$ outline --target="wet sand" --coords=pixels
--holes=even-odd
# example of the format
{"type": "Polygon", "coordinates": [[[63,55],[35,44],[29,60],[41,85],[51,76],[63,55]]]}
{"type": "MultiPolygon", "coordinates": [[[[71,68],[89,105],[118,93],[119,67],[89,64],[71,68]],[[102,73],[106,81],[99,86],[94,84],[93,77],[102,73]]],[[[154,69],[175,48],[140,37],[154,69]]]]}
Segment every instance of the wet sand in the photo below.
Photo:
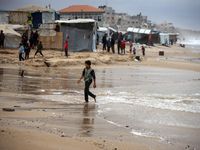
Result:
{"type": "MultiPolygon", "coordinates": [[[[200,107],[199,78],[200,64],[189,60],[199,58],[199,53],[190,53],[188,50],[177,47],[173,49],[166,48],[167,52],[165,57],[157,56],[158,47],[150,49],[147,48],[147,55],[142,62],[135,62],[129,59],[129,55],[116,57],[111,54],[85,53],[78,54],[72,53],[69,60],[63,57],[61,61],[54,55],[59,55],[61,52],[56,51],[50,54],[55,56],[55,59],[45,58],[52,64],[55,62],[61,65],[58,69],[55,64],[48,69],[42,62],[43,58],[38,57],[29,61],[20,63],[16,61],[1,64],[0,75],[0,137],[0,149],[89,149],[103,149],[107,150],[118,149],[182,149],[199,149],[200,131],[200,119],[199,114],[200,107]],[[88,59],[96,58],[94,57],[103,57],[98,59],[96,64],[92,66],[95,70],[97,75],[97,89],[90,89],[98,95],[96,104],[91,98],[88,105],[83,105],[83,91],[84,83],[76,84],[77,80],[81,74],[83,67],[81,63],[88,59]],[[14,108],[15,112],[8,112],[2,111],[2,108],[14,108]],[[20,75],[21,70],[25,70],[23,79],[20,75]],[[78,63],[75,62],[78,58],[78,63]]],[[[12,54],[3,54],[3,61],[9,60],[12,54]]],[[[44,51],[44,54],[51,55],[47,53],[53,51],[44,51]]]]}

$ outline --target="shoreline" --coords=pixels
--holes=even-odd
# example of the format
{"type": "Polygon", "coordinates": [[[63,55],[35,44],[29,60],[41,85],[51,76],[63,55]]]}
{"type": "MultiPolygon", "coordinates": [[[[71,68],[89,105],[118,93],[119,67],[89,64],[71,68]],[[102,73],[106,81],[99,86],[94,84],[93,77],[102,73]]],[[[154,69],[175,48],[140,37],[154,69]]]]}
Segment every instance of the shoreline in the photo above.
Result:
{"type": "MultiPolygon", "coordinates": [[[[129,55],[121,56],[109,54],[90,53],[86,52],[80,53],[73,53],[68,60],[63,56],[59,57],[62,53],[58,51],[44,50],[47,57],[43,59],[39,56],[34,59],[32,58],[25,62],[17,63],[17,49],[14,54],[4,54],[0,56],[1,60],[1,68],[5,68],[5,72],[1,70],[2,75],[0,79],[2,86],[0,90],[0,137],[1,135],[0,146],[1,149],[9,149],[24,150],[28,147],[31,149],[46,149],[48,144],[48,149],[79,149],[98,150],[102,149],[107,150],[117,150],[148,149],[163,150],[184,148],[183,145],[187,143],[181,143],[177,144],[173,139],[168,141],[153,137],[147,137],[140,135],[130,133],[131,129],[130,124],[126,124],[122,127],[117,126],[109,122],[104,118],[97,116],[100,105],[93,102],[86,104],[80,103],[79,96],[82,100],[82,94],[70,91],[80,87],[74,84],[77,74],[73,74],[73,69],[76,73],[83,69],[85,60],[90,59],[98,62],[93,64],[92,68],[101,71],[100,79],[104,82],[104,70],[109,68],[116,73],[121,68],[131,69],[139,67],[143,68],[144,73],[151,71],[150,67],[157,68],[168,69],[191,71],[200,72],[200,63],[185,61],[189,58],[199,59],[200,54],[187,53],[188,49],[184,49],[175,47],[175,50],[166,47],[168,51],[165,57],[158,56],[158,47],[150,49],[147,48],[148,52],[146,57],[140,62],[134,62],[129,55]],[[42,61],[47,60],[55,67],[46,67],[42,61]],[[14,108],[15,112],[8,112],[2,111],[2,108],[14,108]],[[21,70],[26,70],[24,79],[19,74],[21,70]],[[66,80],[66,89],[59,89],[60,85],[63,87],[66,80]],[[63,93],[60,96],[52,93],[57,92],[63,93]],[[66,99],[73,100],[73,103],[68,102],[66,99]],[[174,60],[164,58],[177,58],[174,60]],[[2,65],[2,60],[7,63],[2,65]],[[47,92],[37,91],[42,89],[47,92]],[[14,59],[15,63],[10,65],[14,59]],[[37,86],[36,81],[41,84],[37,86]],[[55,64],[59,62],[60,66],[55,64]],[[63,73],[63,76],[57,75],[63,73]],[[37,87],[32,88],[33,85],[37,87]],[[79,58],[80,60],[76,62],[79,58]]],[[[181,133],[185,130],[193,130],[187,133],[190,133],[200,130],[181,127],[174,127],[173,130],[181,133]]],[[[120,116],[115,116],[115,113],[110,113],[108,117],[116,119],[115,121],[120,120],[120,116]]],[[[113,85],[102,83],[102,87],[112,88],[113,85]]],[[[144,74],[138,81],[146,79],[144,74]]],[[[160,129],[171,128],[164,126],[160,126],[160,129]]],[[[192,144],[189,148],[195,148],[192,144]]],[[[106,96],[103,92],[101,97],[106,96]]],[[[126,104],[122,106],[126,109],[126,104]]],[[[84,85],[81,82],[81,87],[84,85]]],[[[144,81],[144,87],[146,85],[144,81]]],[[[117,85],[117,83],[112,84],[117,85]]]]}

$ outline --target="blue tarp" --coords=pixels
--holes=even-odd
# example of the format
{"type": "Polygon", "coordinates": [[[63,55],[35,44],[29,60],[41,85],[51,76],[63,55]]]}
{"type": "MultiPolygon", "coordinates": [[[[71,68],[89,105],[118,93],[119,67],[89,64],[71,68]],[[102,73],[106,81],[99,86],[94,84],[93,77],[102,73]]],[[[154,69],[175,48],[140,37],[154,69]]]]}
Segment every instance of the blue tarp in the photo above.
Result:
{"type": "Polygon", "coordinates": [[[38,25],[41,24],[42,24],[42,13],[38,12],[33,13],[31,14],[33,19],[32,21],[33,27],[34,29],[38,29],[38,25]]]}
{"type": "Polygon", "coordinates": [[[0,11],[6,11],[8,10],[1,9],[0,7],[0,11]]]}

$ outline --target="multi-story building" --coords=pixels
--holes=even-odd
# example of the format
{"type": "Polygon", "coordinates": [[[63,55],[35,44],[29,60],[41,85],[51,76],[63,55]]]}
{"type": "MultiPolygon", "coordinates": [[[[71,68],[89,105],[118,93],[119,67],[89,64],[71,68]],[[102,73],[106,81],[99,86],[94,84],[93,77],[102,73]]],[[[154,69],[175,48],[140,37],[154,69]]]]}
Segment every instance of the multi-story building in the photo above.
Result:
{"type": "Polygon", "coordinates": [[[116,22],[119,28],[118,30],[125,31],[129,28],[128,27],[142,28],[143,27],[148,28],[148,23],[147,16],[142,16],[142,14],[141,13],[135,16],[131,16],[127,14],[122,13],[118,13],[117,15],[116,13],[117,22],[116,22]]]}
{"type": "Polygon", "coordinates": [[[102,6],[99,6],[99,9],[101,9],[105,11],[104,15],[103,16],[103,25],[104,27],[115,26],[116,25],[115,14],[115,10],[111,8],[113,7],[106,7],[106,5],[102,6]]]}
{"type": "Polygon", "coordinates": [[[115,13],[115,10],[111,7],[106,7],[106,5],[102,6],[99,6],[99,9],[101,9],[105,11],[105,14],[102,16],[104,17],[103,24],[104,27],[109,27],[109,26],[114,28],[118,30],[119,31],[127,31],[128,27],[132,27],[139,28],[143,27],[144,28],[149,28],[149,21],[147,20],[147,16],[142,16],[142,14],[141,13],[135,16],[131,16],[126,13],[115,13]]]}
{"type": "Polygon", "coordinates": [[[93,19],[97,21],[99,26],[103,26],[103,15],[105,11],[94,7],[93,6],[85,5],[72,5],[74,6],[70,6],[66,8],[62,9],[58,11],[60,14],[60,20],[65,20],[80,19],[80,18],[87,19],[93,19]]]}

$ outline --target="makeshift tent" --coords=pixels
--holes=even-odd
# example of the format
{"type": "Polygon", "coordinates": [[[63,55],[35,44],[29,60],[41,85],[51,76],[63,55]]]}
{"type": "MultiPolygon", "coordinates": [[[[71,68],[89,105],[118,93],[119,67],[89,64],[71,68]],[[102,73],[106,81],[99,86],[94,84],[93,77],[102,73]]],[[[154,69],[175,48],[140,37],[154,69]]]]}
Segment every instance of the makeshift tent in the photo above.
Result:
{"type": "Polygon", "coordinates": [[[165,33],[161,33],[159,34],[160,36],[160,43],[165,45],[165,44],[169,45],[169,34],[165,33]]]}
{"type": "Polygon", "coordinates": [[[64,48],[66,38],[69,37],[68,42],[68,50],[71,51],[75,52],[88,51],[96,51],[97,28],[98,26],[96,21],[92,19],[78,19],[74,20],[70,20],[64,21],[59,20],[55,22],[60,23],[61,28],[60,31],[63,32],[63,50],[64,48]]]}
{"type": "Polygon", "coordinates": [[[149,35],[151,35],[151,30],[147,29],[134,28],[130,27],[127,29],[126,37],[127,36],[130,34],[132,36],[131,40],[135,42],[138,42],[142,44],[149,44],[151,45],[152,43],[153,42],[149,43],[149,35]]]}
{"type": "Polygon", "coordinates": [[[0,30],[3,30],[3,32],[5,36],[4,46],[6,47],[10,47],[14,48],[18,47],[20,42],[21,42],[21,35],[15,31],[7,25],[0,25],[0,30]]]}
{"type": "MultiPolygon", "coordinates": [[[[37,29],[38,29],[38,25],[44,23],[54,23],[56,19],[59,20],[59,13],[52,9],[44,8],[39,6],[33,5],[29,5],[31,6],[24,7],[17,9],[13,10],[13,13],[27,13],[25,19],[26,23],[27,21],[28,20],[28,23],[32,28],[37,29]],[[28,15],[28,19],[27,18],[28,15]]],[[[18,19],[16,17],[12,19],[18,19]]],[[[16,21],[18,20],[14,20],[16,21]]],[[[19,23],[18,21],[17,23],[19,23]]]]}

